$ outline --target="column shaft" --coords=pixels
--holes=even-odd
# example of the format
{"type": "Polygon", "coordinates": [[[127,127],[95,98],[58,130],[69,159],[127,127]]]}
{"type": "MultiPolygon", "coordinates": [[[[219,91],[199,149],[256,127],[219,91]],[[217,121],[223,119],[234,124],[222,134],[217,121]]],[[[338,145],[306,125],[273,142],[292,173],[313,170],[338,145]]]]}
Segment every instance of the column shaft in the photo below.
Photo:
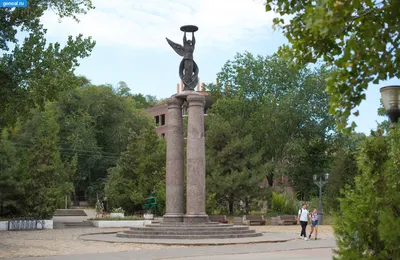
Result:
{"type": "Polygon", "coordinates": [[[182,108],[183,100],[175,97],[170,97],[167,102],[168,108],[168,129],[166,138],[167,142],[166,161],[166,213],[163,218],[163,222],[183,222],[184,208],[184,146],[183,131],[182,108]]]}
{"type": "Polygon", "coordinates": [[[188,125],[187,148],[187,212],[184,219],[185,223],[191,224],[208,222],[208,217],[206,213],[206,194],[205,171],[205,150],[204,127],[204,113],[205,97],[202,95],[188,95],[187,99],[188,105],[188,125]]]}

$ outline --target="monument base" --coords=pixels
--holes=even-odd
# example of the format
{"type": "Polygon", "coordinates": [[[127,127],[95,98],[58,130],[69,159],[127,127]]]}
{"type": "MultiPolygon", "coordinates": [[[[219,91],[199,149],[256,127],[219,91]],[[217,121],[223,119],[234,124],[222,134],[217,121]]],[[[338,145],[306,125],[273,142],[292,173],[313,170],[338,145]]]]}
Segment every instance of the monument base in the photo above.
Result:
{"type": "Polygon", "coordinates": [[[184,223],[187,224],[200,224],[207,223],[209,222],[209,218],[207,214],[188,214],[184,216],[184,223]]]}
{"type": "Polygon", "coordinates": [[[183,214],[179,215],[181,214],[168,214],[168,213],[163,216],[163,222],[166,223],[183,223],[184,219],[184,215],[183,214]]]}

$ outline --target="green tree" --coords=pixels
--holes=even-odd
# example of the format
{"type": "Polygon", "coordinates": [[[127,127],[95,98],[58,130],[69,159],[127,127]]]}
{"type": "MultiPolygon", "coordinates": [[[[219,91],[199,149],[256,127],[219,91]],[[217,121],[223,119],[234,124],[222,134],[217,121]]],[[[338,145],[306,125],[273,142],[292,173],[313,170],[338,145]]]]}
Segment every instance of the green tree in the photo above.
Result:
{"type": "MultiPolygon", "coordinates": [[[[352,110],[360,104],[365,98],[365,91],[370,83],[378,84],[382,81],[395,77],[400,78],[400,53],[399,49],[400,37],[398,33],[400,29],[400,2],[395,0],[385,0],[381,1],[365,0],[348,1],[330,0],[319,1],[307,0],[303,1],[291,0],[266,0],[266,10],[278,13],[281,17],[285,16],[290,17],[288,22],[279,17],[274,19],[275,26],[281,30],[290,44],[280,47],[280,53],[288,57],[300,66],[322,60],[335,69],[327,81],[327,90],[331,94],[330,107],[330,112],[336,116],[339,129],[346,127],[348,118],[352,110]]],[[[358,110],[353,114],[358,115],[358,110]]]]}
{"type": "Polygon", "coordinates": [[[149,196],[152,191],[156,191],[159,196],[159,203],[163,204],[163,193],[165,193],[165,143],[155,132],[150,125],[138,134],[133,131],[129,136],[126,151],[123,152],[116,166],[109,169],[107,179],[105,185],[105,194],[109,200],[110,207],[121,207],[130,213],[143,209],[144,203],[144,199],[149,196]]]}
{"type": "Polygon", "coordinates": [[[337,237],[338,248],[338,255],[337,259],[398,259],[400,256],[400,248],[398,242],[400,238],[400,209],[400,192],[399,177],[398,173],[400,169],[400,131],[398,126],[391,130],[387,136],[383,136],[382,131],[374,132],[372,136],[366,138],[361,148],[358,159],[358,165],[362,173],[355,178],[354,190],[348,187],[344,193],[345,197],[340,199],[341,205],[341,217],[337,219],[335,227],[335,233],[337,237]]]}
{"type": "Polygon", "coordinates": [[[57,104],[60,111],[58,122],[61,127],[59,135],[61,139],[62,158],[67,160],[76,153],[78,157],[77,171],[73,177],[73,181],[75,186],[75,195],[87,199],[92,203],[96,202],[97,196],[102,197],[104,194],[104,183],[107,176],[107,169],[115,166],[121,152],[125,151],[130,133],[131,131],[138,133],[151,125],[150,119],[144,111],[137,107],[137,103],[128,95],[123,95],[110,86],[96,86],[88,84],[84,87],[65,92],[61,95],[57,104]]]}
{"type": "MultiPolygon", "coordinates": [[[[268,182],[271,187],[276,176],[290,176],[294,182],[295,189],[303,192],[303,197],[308,197],[308,193],[316,190],[315,186],[310,189],[309,181],[314,173],[320,174],[324,173],[328,166],[328,157],[326,152],[329,148],[329,143],[335,134],[333,117],[327,112],[329,97],[324,91],[326,87],[325,78],[330,73],[324,66],[313,69],[305,67],[293,69],[288,61],[276,55],[263,57],[246,52],[236,56],[225,64],[218,75],[219,85],[208,85],[211,94],[219,99],[211,110],[211,114],[220,114],[219,110],[214,109],[223,99],[234,100],[232,106],[227,109],[223,110],[223,119],[217,118],[222,123],[227,122],[236,126],[228,131],[238,133],[238,138],[251,137],[253,154],[260,158],[255,168],[262,172],[262,176],[268,178],[268,182]]],[[[219,128],[223,136],[215,139],[218,144],[227,137],[225,128],[216,122],[215,126],[208,125],[207,136],[213,127],[219,128]]],[[[216,149],[211,144],[209,149],[216,149]]],[[[207,153],[214,153],[207,149],[207,153]]]]}
{"type": "Polygon", "coordinates": [[[312,179],[314,174],[320,176],[327,172],[329,166],[330,148],[329,150],[330,142],[322,139],[314,138],[315,139],[310,139],[305,142],[303,142],[304,148],[298,156],[293,160],[293,164],[291,176],[293,186],[298,194],[298,198],[302,200],[309,200],[313,197],[318,195],[318,190],[317,186],[313,183],[312,179]]]}
{"type": "Polygon", "coordinates": [[[263,191],[257,187],[262,181],[264,177],[260,172],[261,168],[261,155],[256,149],[256,145],[251,133],[246,126],[246,120],[249,116],[251,111],[246,101],[235,99],[221,99],[213,105],[212,111],[207,120],[208,129],[206,135],[207,189],[209,193],[215,193],[217,200],[222,207],[228,207],[230,215],[234,215],[234,205],[240,201],[245,202],[246,212],[254,195],[259,195],[263,191]]]}
{"type": "Polygon", "coordinates": [[[330,166],[328,171],[329,175],[329,181],[324,188],[324,211],[330,214],[330,213],[339,212],[340,208],[340,204],[338,199],[342,197],[341,190],[347,185],[354,188],[354,177],[360,174],[357,164],[357,154],[362,141],[365,136],[361,134],[352,133],[351,135],[347,135],[339,136],[332,144],[332,148],[330,166]]]}
{"type": "Polygon", "coordinates": [[[45,11],[52,10],[60,17],[72,17],[77,20],[76,16],[84,13],[93,7],[90,0],[29,0],[27,8],[0,8],[0,49],[2,53],[0,57],[0,104],[0,129],[15,122],[19,116],[27,116],[31,108],[44,108],[46,101],[56,99],[59,92],[76,87],[81,80],[74,75],[74,70],[79,64],[78,59],[88,57],[95,44],[90,38],[83,38],[82,34],[74,38],[69,36],[65,46],[61,47],[60,43],[46,43],[46,30],[41,22],[41,18],[45,11]],[[18,40],[18,33],[23,33],[27,35],[22,42],[18,40]]]}
{"type": "Polygon", "coordinates": [[[0,216],[7,216],[18,215],[19,211],[18,203],[22,193],[20,182],[21,180],[17,174],[17,168],[19,164],[20,160],[17,154],[17,150],[14,144],[11,139],[12,135],[8,129],[4,129],[1,134],[0,143],[0,209],[0,216]]]}
{"type": "Polygon", "coordinates": [[[53,104],[47,104],[45,112],[34,112],[33,118],[25,123],[18,132],[15,141],[20,148],[19,156],[21,156],[21,161],[18,170],[22,187],[21,210],[23,215],[33,215],[33,216],[46,219],[52,216],[55,210],[63,205],[64,200],[64,196],[72,191],[72,184],[68,182],[76,168],[76,160],[73,159],[69,162],[64,163],[61,161],[58,140],[59,127],[56,120],[55,108],[53,104]]]}

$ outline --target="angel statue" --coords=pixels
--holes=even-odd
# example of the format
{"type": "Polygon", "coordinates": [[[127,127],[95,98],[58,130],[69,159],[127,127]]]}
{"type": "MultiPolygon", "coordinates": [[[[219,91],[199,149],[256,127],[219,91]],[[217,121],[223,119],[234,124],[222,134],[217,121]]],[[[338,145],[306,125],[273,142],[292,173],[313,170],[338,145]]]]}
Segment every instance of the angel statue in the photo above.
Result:
{"type": "Polygon", "coordinates": [[[193,54],[195,47],[195,41],[194,32],[198,30],[197,26],[189,25],[187,26],[182,26],[181,29],[184,33],[183,42],[183,46],[179,44],[173,42],[167,38],[166,39],[169,44],[174,50],[177,54],[183,57],[179,67],[179,75],[182,80],[184,84],[184,90],[194,90],[198,83],[198,75],[199,69],[197,65],[193,59],[193,54]],[[192,40],[187,40],[186,33],[191,31],[192,35],[192,40]]]}

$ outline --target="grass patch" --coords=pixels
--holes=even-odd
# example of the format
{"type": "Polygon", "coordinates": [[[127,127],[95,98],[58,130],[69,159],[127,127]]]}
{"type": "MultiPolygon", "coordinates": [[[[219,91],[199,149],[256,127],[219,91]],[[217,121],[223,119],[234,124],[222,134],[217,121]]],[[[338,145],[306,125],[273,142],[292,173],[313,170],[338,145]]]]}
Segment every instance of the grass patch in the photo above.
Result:
{"type": "Polygon", "coordinates": [[[105,217],[101,218],[91,218],[87,220],[96,221],[117,221],[134,220],[144,220],[143,218],[131,216],[126,216],[128,217],[120,218],[105,217]]]}

